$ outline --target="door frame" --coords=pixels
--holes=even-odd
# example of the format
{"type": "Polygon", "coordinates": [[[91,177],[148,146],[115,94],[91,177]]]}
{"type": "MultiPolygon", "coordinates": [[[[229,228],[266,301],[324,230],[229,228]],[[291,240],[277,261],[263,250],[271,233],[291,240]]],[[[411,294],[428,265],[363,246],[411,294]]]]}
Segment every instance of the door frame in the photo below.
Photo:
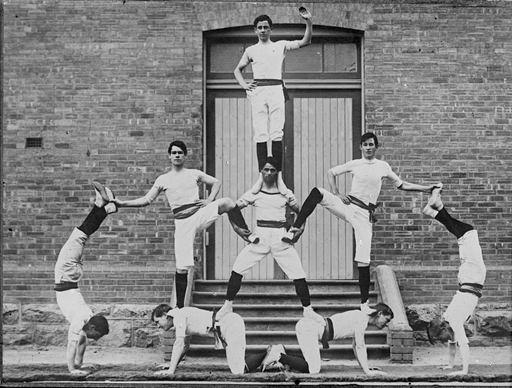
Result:
{"type": "MultiPolygon", "coordinates": [[[[352,150],[353,158],[360,157],[360,151],[357,140],[364,131],[364,90],[363,86],[364,74],[363,55],[364,36],[362,31],[319,26],[315,26],[314,38],[329,42],[349,41],[357,43],[357,74],[350,74],[344,77],[325,77],[307,78],[308,74],[283,73],[283,78],[291,98],[309,93],[313,90],[331,92],[341,91],[351,94],[353,101],[352,135],[353,139],[352,150]]],[[[204,68],[203,99],[203,165],[207,174],[215,176],[215,154],[209,150],[215,149],[215,96],[222,95],[233,97],[236,93],[245,96],[245,91],[238,84],[232,73],[208,76],[209,62],[209,48],[212,43],[229,40],[234,41],[246,40],[255,37],[252,26],[242,27],[222,30],[208,31],[203,34],[203,64],[204,68]]],[[[203,279],[215,280],[215,224],[203,232],[203,279]]],[[[293,128],[293,106],[287,101],[284,134],[284,166],[293,164],[293,138],[290,134],[293,128]]],[[[297,34],[297,28],[304,29],[303,25],[276,25],[275,28],[280,34],[273,34],[273,40],[286,39],[301,39],[297,34]]],[[[285,180],[290,188],[294,189],[293,170],[284,168],[285,180]]],[[[286,277],[280,267],[274,261],[274,279],[286,277]]],[[[353,262],[354,269],[353,274],[357,273],[353,262]]]]}

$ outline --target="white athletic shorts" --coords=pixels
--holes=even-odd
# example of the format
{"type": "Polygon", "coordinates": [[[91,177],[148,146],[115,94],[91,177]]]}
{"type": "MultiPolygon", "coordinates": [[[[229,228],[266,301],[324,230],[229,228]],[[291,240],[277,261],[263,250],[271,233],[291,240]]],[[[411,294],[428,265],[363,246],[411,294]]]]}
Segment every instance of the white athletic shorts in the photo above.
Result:
{"type": "Polygon", "coordinates": [[[185,219],[175,219],[175,245],[176,269],[187,269],[194,266],[193,253],[193,246],[196,232],[207,228],[220,217],[219,212],[219,201],[217,200],[200,209],[191,216],[185,219]]]}
{"type": "Polygon", "coordinates": [[[483,258],[481,247],[479,241],[477,230],[473,229],[465,233],[462,237],[457,240],[459,247],[459,252],[461,263],[458,274],[458,279],[459,283],[474,283],[482,285],[484,284],[486,276],[486,269],[483,258]]]}
{"type": "Polygon", "coordinates": [[[245,323],[239,314],[233,313],[228,313],[219,321],[218,326],[220,326],[221,335],[225,341],[227,346],[225,347],[227,361],[230,369],[233,374],[243,374],[245,370],[245,358],[246,340],[245,323]]]}
{"type": "Polygon", "coordinates": [[[273,85],[271,86],[265,86],[257,87],[251,91],[247,91],[247,96],[250,100],[252,113],[252,123],[255,135],[253,140],[256,142],[278,141],[282,140],[285,121],[285,102],[282,85],[273,85]]]}
{"type": "Polygon", "coordinates": [[[369,218],[369,211],[361,208],[353,204],[344,204],[341,199],[330,192],[320,187],[319,190],[322,194],[323,198],[320,205],[325,207],[328,211],[337,217],[347,222],[353,227],[355,236],[356,247],[356,251],[354,260],[359,263],[368,264],[370,263],[372,236],[372,224],[369,218]]]}
{"type": "Polygon", "coordinates": [[[280,239],[286,234],[286,228],[274,228],[256,227],[254,233],[260,237],[259,243],[247,245],[238,255],[233,266],[232,270],[244,276],[260,261],[269,254],[271,254],[290,280],[306,278],[306,274],[304,270],[299,256],[293,245],[284,242],[280,239]]]}
{"type": "Polygon", "coordinates": [[[319,324],[319,323],[308,318],[301,318],[296,325],[296,334],[299,345],[305,359],[308,364],[309,369],[309,373],[319,373],[321,368],[320,341],[324,332],[325,327],[319,324]]]}

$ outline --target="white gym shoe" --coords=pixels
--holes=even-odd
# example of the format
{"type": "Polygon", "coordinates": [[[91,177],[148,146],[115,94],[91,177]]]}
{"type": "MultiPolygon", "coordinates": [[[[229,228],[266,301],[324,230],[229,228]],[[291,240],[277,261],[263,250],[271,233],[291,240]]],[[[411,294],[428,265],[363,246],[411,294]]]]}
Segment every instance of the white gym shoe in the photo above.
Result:
{"type": "Polygon", "coordinates": [[[436,188],[433,189],[426,206],[422,209],[422,213],[432,218],[436,217],[438,213],[444,206],[441,200],[440,195],[443,186],[442,183],[439,183],[436,188]]]}
{"type": "Polygon", "coordinates": [[[230,301],[226,300],[223,306],[217,312],[215,316],[216,321],[219,321],[226,315],[233,312],[232,301],[230,301]]]}
{"type": "Polygon", "coordinates": [[[250,242],[250,243],[255,244],[259,243],[260,239],[259,236],[253,233],[251,233],[248,237],[248,238],[250,242]]]}
{"type": "Polygon", "coordinates": [[[267,354],[263,360],[261,366],[262,364],[262,373],[268,367],[279,362],[281,355],[286,353],[283,345],[281,344],[277,344],[279,345],[269,345],[267,349],[267,354]]]}
{"type": "Polygon", "coordinates": [[[304,311],[303,313],[304,317],[310,319],[323,326],[325,326],[326,322],[324,318],[320,315],[314,311],[311,305],[304,307],[304,311]]]}
{"type": "Polygon", "coordinates": [[[372,309],[369,305],[369,301],[367,300],[366,302],[361,304],[360,308],[362,312],[368,315],[370,315],[376,311],[377,310],[372,309]]]}
{"type": "Polygon", "coordinates": [[[437,187],[433,189],[428,201],[428,205],[434,209],[438,211],[442,209],[443,208],[443,204],[441,200],[440,195],[442,191],[442,187],[443,187],[442,183],[440,183],[435,186],[437,187]]]}
{"type": "Polygon", "coordinates": [[[299,229],[296,228],[292,226],[288,231],[282,238],[281,240],[284,242],[291,244],[294,244],[295,234],[299,229]]]}
{"type": "Polygon", "coordinates": [[[109,203],[109,196],[104,186],[100,183],[96,181],[92,181],[96,194],[96,196],[94,204],[98,207],[102,207],[109,203]]]}

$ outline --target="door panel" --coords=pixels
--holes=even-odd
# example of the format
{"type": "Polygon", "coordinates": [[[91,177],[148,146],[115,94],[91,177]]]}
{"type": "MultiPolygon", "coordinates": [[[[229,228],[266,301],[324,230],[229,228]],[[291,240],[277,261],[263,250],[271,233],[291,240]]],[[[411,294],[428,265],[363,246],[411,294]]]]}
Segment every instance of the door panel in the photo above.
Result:
{"type": "MultiPolygon", "coordinates": [[[[352,159],[352,98],[343,98],[306,97],[293,99],[293,168],[294,192],[302,205],[314,186],[329,189],[326,173],[328,169],[352,159]]],[[[353,277],[352,256],[353,248],[351,227],[346,223],[337,219],[319,205],[308,219],[304,233],[295,246],[301,257],[303,265],[309,279],[344,279],[353,277]]],[[[338,186],[341,193],[348,193],[350,184],[350,176],[343,175],[338,178],[338,186]]]]}
{"type": "MultiPolygon", "coordinates": [[[[228,197],[235,201],[244,193],[251,188],[258,178],[258,171],[256,154],[251,123],[251,112],[249,100],[243,96],[223,97],[214,97],[215,137],[214,143],[215,157],[215,175],[222,183],[222,189],[217,198],[228,197]]],[[[215,279],[228,279],[234,262],[238,254],[247,244],[232,229],[227,216],[223,216],[215,223],[214,246],[215,255],[214,274],[215,279]]],[[[243,278],[248,279],[273,279],[273,259],[266,257],[243,278]]],[[[241,211],[250,229],[255,227],[253,206],[249,206],[241,211]]]]}
{"type": "MultiPolygon", "coordinates": [[[[321,90],[289,90],[291,99],[286,105],[285,144],[285,160],[283,169],[286,184],[293,190],[301,205],[314,186],[329,189],[325,171],[353,158],[353,142],[354,124],[360,122],[359,91],[321,90]]],[[[213,90],[208,93],[207,120],[209,130],[207,134],[208,149],[215,151],[208,153],[207,172],[222,181],[222,188],[218,197],[229,197],[236,201],[245,191],[249,190],[258,178],[257,165],[251,120],[250,104],[244,93],[237,90],[213,90]]],[[[350,279],[353,275],[353,240],[351,227],[319,206],[308,219],[305,232],[295,246],[298,251],[309,279],[350,279]]],[[[227,216],[223,216],[207,231],[210,237],[207,249],[207,278],[228,279],[235,259],[246,244],[232,229],[227,216]]],[[[247,274],[246,279],[264,279],[285,278],[283,273],[269,255],[247,274]]],[[[255,222],[251,206],[241,210],[250,228],[254,228],[255,222]]],[[[341,192],[348,192],[351,178],[344,175],[339,177],[338,182],[341,192]]]]}

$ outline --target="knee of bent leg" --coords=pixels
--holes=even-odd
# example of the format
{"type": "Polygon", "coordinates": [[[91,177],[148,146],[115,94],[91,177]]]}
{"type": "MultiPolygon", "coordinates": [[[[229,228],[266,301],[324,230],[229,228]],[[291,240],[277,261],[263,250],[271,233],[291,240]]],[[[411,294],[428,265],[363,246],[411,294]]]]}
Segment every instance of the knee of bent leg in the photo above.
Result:
{"type": "Polygon", "coordinates": [[[297,322],[296,327],[296,334],[299,335],[305,334],[311,331],[311,323],[309,319],[307,318],[302,318],[297,322]]]}
{"type": "Polygon", "coordinates": [[[193,266],[182,266],[184,267],[176,268],[176,272],[180,274],[187,274],[191,268],[195,267],[193,266]]]}

